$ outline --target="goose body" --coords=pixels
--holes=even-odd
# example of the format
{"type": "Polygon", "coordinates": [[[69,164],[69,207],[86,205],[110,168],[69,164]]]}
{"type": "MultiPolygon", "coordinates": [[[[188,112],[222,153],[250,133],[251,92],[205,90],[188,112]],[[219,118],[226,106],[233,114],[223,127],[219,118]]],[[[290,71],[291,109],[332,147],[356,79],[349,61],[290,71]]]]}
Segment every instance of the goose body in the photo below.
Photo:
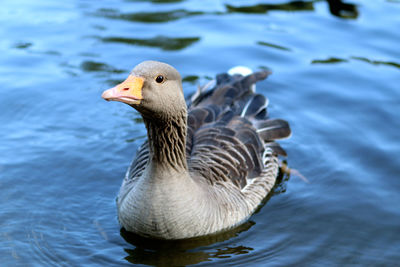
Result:
{"type": "Polygon", "coordinates": [[[142,116],[147,129],[148,138],[139,149],[123,180],[117,200],[118,217],[121,225],[128,231],[147,237],[166,239],[181,239],[211,234],[229,229],[243,222],[252,214],[274,186],[278,172],[278,155],[285,155],[285,151],[273,140],[290,136],[289,123],[279,119],[269,119],[267,113],[267,101],[265,97],[254,92],[254,83],[265,78],[270,74],[265,71],[253,73],[246,76],[223,74],[217,76],[214,85],[203,86],[186,104],[179,73],[170,65],[154,61],[145,61],[135,67],[126,81],[106,91],[102,95],[104,99],[123,102],[135,108],[142,116]]]}

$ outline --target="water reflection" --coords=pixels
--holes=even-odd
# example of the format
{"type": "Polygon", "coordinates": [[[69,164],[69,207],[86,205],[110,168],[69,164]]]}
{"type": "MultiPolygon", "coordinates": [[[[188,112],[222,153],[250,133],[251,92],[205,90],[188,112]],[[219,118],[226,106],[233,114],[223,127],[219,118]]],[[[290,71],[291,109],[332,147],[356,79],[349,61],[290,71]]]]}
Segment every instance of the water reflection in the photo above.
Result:
{"type": "Polygon", "coordinates": [[[334,57],[331,57],[327,59],[319,59],[313,60],[312,59],[311,64],[331,64],[335,63],[348,62],[348,60],[334,57]]]}
{"type": "Polygon", "coordinates": [[[119,73],[123,73],[126,71],[124,70],[117,69],[112,67],[107,64],[99,62],[89,61],[83,61],[80,66],[80,67],[83,71],[90,72],[100,72],[119,73]]]}
{"type": "MultiPolygon", "coordinates": [[[[388,61],[374,60],[369,59],[365,57],[351,56],[350,59],[355,60],[361,61],[374,65],[385,65],[393,67],[400,68],[400,64],[392,61],[388,61]]],[[[311,61],[311,64],[332,64],[337,63],[348,62],[351,60],[347,59],[339,58],[335,57],[331,57],[327,59],[316,59],[311,61]]]]}
{"type": "Polygon", "coordinates": [[[254,13],[265,13],[269,11],[275,10],[288,11],[310,11],[314,10],[314,9],[313,5],[314,1],[310,2],[302,1],[292,1],[290,2],[278,4],[260,4],[249,6],[243,6],[237,7],[227,4],[226,7],[229,12],[254,13]]]}
{"type": "Polygon", "coordinates": [[[281,165],[282,167],[279,168],[278,177],[277,175],[276,183],[274,186],[272,190],[272,194],[269,195],[278,195],[286,192],[286,187],[288,182],[291,177],[291,175],[290,171],[283,171],[283,165],[285,170],[288,170],[288,164],[286,160],[284,160],[281,165]]]}
{"type": "Polygon", "coordinates": [[[126,1],[133,2],[150,2],[155,4],[159,4],[176,3],[182,2],[185,0],[128,0],[126,1]]]}
{"type": "MultiPolygon", "coordinates": [[[[143,12],[121,13],[117,9],[101,8],[96,11],[93,15],[107,18],[123,20],[135,22],[156,23],[168,22],[199,15],[211,14],[220,15],[225,13],[225,12],[214,12],[190,11],[183,9],[178,9],[166,11],[152,12],[143,12]]],[[[281,11],[314,11],[314,3],[321,1],[313,0],[315,1],[292,1],[284,3],[274,4],[260,4],[245,6],[236,6],[228,4],[225,5],[226,11],[226,13],[239,12],[240,13],[265,13],[278,10],[281,11]]],[[[326,0],[330,13],[335,16],[347,19],[356,19],[358,16],[358,11],[356,5],[351,3],[344,3],[340,0],[326,0]]]]}
{"type": "Polygon", "coordinates": [[[142,39],[136,38],[114,37],[110,37],[100,38],[103,42],[117,43],[121,43],[125,44],[142,46],[153,47],[157,47],[163,50],[181,50],[187,47],[200,40],[200,37],[173,38],[164,36],[157,36],[152,38],[146,38],[142,39]]]}
{"type": "Polygon", "coordinates": [[[354,56],[350,58],[369,63],[375,65],[386,65],[398,68],[400,68],[400,64],[395,62],[389,61],[373,60],[367,59],[369,58],[361,57],[354,56]]]}
{"type": "MultiPolygon", "coordinates": [[[[291,1],[286,3],[274,4],[258,4],[250,6],[239,6],[239,7],[227,4],[226,7],[229,12],[254,13],[266,13],[269,11],[277,10],[284,11],[314,11],[314,2],[321,2],[316,0],[314,1],[291,1]]],[[[340,0],[326,0],[331,14],[335,16],[347,19],[354,19],[358,17],[358,11],[355,4],[348,3],[344,3],[340,0]]]]}
{"type": "Polygon", "coordinates": [[[348,3],[344,3],[340,0],[327,0],[331,14],[338,17],[350,19],[356,19],[358,16],[358,11],[355,4],[348,3]]]}
{"type": "Polygon", "coordinates": [[[257,44],[260,45],[269,47],[281,50],[287,51],[291,51],[291,49],[280,45],[270,43],[262,41],[258,41],[257,44]]]}
{"type": "Polygon", "coordinates": [[[125,249],[125,252],[129,255],[124,258],[130,262],[136,264],[158,265],[169,266],[181,266],[200,263],[200,262],[209,261],[213,258],[225,258],[233,255],[246,254],[254,248],[241,245],[234,246],[230,244],[223,248],[211,249],[207,250],[203,247],[209,246],[215,243],[226,241],[237,236],[242,232],[246,231],[252,227],[255,223],[251,221],[247,221],[247,222],[229,231],[219,234],[205,237],[171,241],[161,240],[147,239],[121,229],[121,236],[129,243],[136,247],[132,249],[125,249]]]}
{"type": "Polygon", "coordinates": [[[94,15],[113,19],[128,20],[126,21],[141,22],[152,23],[167,22],[176,20],[192,16],[205,14],[203,12],[197,11],[189,11],[182,9],[168,11],[160,12],[146,12],[124,13],[120,13],[114,9],[99,9],[94,15]]]}
{"type": "Polygon", "coordinates": [[[29,42],[18,42],[14,44],[13,47],[19,49],[25,49],[31,47],[33,44],[29,42]]]}
{"type": "Polygon", "coordinates": [[[183,83],[184,82],[187,82],[193,84],[194,84],[198,81],[200,77],[196,75],[189,75],[182,78],[183,83]]]}

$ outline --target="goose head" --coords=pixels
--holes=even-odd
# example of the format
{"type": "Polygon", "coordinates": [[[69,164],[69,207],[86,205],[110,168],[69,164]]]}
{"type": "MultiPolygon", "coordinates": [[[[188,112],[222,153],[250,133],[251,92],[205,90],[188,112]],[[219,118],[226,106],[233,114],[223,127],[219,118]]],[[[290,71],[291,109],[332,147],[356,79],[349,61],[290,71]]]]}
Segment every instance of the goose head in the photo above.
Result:
{"type": "Polygon", "coordinates": [[[125,103],[131,106],[141,113],[144,118],[150,118],[155,119],[167,116],[169,117],[175,114],[181,114],[182,110],[186,113],[186,105],[182,88],[181,77],[178,71],[173,67],[165,63],[154,61],[144,61],[136,66],[132,71],[126,80],[114,87],[103,92],[102,98],[108,101],[117,101],[125,103]]]}

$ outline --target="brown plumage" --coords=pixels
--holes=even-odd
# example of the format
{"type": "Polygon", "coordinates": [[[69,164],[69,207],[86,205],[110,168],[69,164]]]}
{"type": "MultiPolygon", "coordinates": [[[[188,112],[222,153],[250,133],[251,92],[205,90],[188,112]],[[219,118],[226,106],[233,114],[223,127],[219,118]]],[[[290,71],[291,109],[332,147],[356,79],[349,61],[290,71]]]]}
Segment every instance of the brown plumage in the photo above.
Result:
{"type": "MultiPolygon", "coordinates": [[[[139,149],[125,177],[118,199],[118,209],[120,222],[127,230],[146,236],[168,239],[185,238],[209,234],[230,228],[242,222],[252,214],[274,185],[278,170],[277,155],[286,155],[285,151],[274,140],[289,137],[290,129],[286,121],[278,119],[269,119],[267,109],[267,98],[253,91],[253,84],[269,75],[267,71],[256,72],[246,76],[223,74],[216,76],[215,85],[201,88],[188,102],[188,108],[184,101],[179,73],[169,65],[160,62],[148,61],[140,64],[133,70],[131,75],[143,78],[142,99],[136,96],[111,96],[110,92],[102,94],[106,100],[116,100],[129,104],[142,114],[148,133],[148,139],[139,149]],[[160,75],[166,78],[160,85],[152,80],[160,75]],[[128,98],[133,100],[123,101],[128,98]]],[[[120,86],[126,90],[131,85],[126,83],[120,86]]]]}

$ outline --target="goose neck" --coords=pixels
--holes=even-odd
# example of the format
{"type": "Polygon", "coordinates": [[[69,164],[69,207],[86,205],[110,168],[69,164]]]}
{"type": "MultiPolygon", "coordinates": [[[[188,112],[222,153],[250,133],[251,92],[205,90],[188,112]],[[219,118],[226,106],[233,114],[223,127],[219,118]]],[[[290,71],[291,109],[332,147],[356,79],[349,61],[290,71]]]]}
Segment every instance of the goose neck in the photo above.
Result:
{"type": "Polygon", "coordinates": [[[161,119],[149,119],[143,118],[147,129],[149,144],[151,164],[164,168],[174,169],[178,171],[181,170],[187,170],[186,149],[187,122],[186,113],[179,116],[170,117],[161,119]]]}

